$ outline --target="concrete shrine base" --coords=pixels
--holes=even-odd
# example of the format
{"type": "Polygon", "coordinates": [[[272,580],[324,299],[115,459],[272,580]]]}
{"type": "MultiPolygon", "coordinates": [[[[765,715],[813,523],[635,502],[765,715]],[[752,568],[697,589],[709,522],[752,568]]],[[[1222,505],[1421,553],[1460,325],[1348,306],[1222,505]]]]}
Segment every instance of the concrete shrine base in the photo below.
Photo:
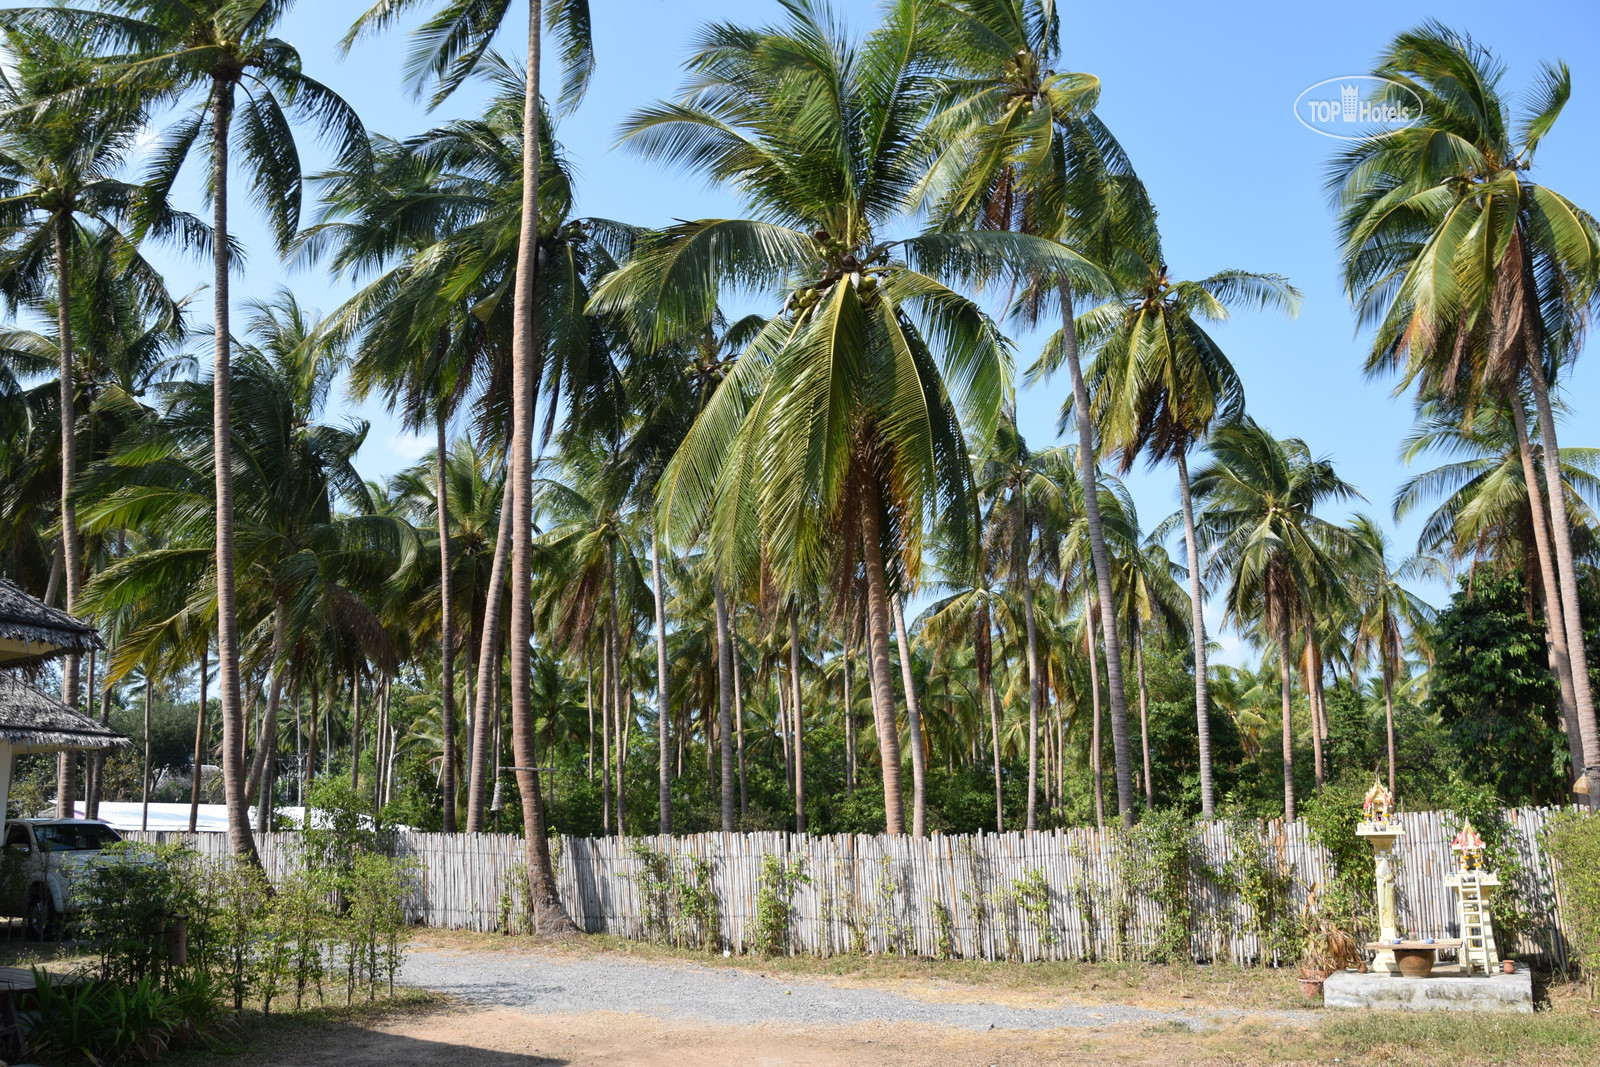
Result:
{"type": "Polygon", "coordinates": [[[1398,974],[1336,972],[1326,979],[1323,987],[1325,1007],[1415,1011],[1460,1011],[1530,1013],[1534,1010],[1531,974],[1526,965],[1518,963],[1515,973],[1468,977],[1459,973],[1456,966],[1437,966],[1429,978],[1406,978],[1398,974]]]}

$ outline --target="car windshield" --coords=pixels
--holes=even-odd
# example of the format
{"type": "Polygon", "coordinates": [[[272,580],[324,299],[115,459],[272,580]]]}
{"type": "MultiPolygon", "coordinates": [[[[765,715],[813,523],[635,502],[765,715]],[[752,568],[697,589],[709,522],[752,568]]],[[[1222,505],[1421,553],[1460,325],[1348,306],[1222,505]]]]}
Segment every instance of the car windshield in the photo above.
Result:
{"type": "Polygon", "coordinates": [[[33,830],[41,850],[46,852],[67,851],[87,851],[98,850],[121,840],[118,834],[109,827],[102,824],[86,822],[35,824],[33,830]]]}

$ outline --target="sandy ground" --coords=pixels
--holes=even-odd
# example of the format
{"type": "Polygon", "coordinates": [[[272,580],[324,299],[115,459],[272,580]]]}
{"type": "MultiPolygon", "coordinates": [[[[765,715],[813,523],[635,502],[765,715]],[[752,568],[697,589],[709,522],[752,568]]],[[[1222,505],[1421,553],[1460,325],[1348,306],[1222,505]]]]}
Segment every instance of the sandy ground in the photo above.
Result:
{"type": "MultiPolygon", "coordinates": [[[[456,1008],[313,1031],[287,1039],[271,1052],[241,1057],[235,1064],[298,1067],[409,1067],[426,1064],[453,1067],[522,1067],[549,1064],[658,1064],[1023,1065],[1106,1061],[1119,1064],[1235,1063],[1238,1046],[1226,1030],[1193,1034],[1165,1025],[1140,1027],[1124,1024],[1099,1029],[973,1032],[918,1023],[795,1026],[775,1024],[719,1026],[600,1011],[582,1014],[530,1014],[520,1010],[456,1008]]],[[[1293,1034],[1285,1032],[1278,1053],[1254,1062],[1294,1063],[1293,1034]]]]}

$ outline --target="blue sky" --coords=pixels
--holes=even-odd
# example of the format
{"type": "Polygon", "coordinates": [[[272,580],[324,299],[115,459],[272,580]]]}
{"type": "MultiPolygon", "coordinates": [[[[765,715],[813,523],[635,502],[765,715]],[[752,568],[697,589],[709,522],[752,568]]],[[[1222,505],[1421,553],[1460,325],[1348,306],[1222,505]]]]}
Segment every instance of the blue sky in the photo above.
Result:
{"type": "MultiPolygon", "coordinates": [[[[1251,413],[1278,436],[1300,436],[1364,493],[1368,510],[1395,530],[1397,549],[1410,551],[1419,523],[1415,518],[1395,528],[1388,507],[1396,486],[1409,475],[1395,451],[1410,422],[1410,401],[1390,396],[1393,383],[1362,379],[1363,346],[1338,282],[1331,216],[1322,188],[1326,160],[1339,144],[1296,123],[1291,110],[1299,93],[1317,81],[1368,70],[1373,56],[1395,32],[1437,17],[1491,45],[1508,68],[1505,85],[1519,91],[1530,84],[1541,60],[1564,59],[1573,69],[1574,97],[1539,156],[1534,177],[1594,211],[1600,203],[1600,7],[1586,0],[1520,3],[1510,18],[1505,4],[1481,2],[1301,5],[1217,0],[1207,4],[1063,4],[1063,68],[1090,72],[1102,79],[1101,115],[1124,144],[1159,208],[1168,262],[1177,277],[1200,277],[1228,267],[1286,274],[1306,295],[1299,319],[1248,313],[1214,331],[1244,379],[1251,413]]],[[[613,149],[618,123],[632,108],[677,90],[682,60],[698,27],[713,19],[752,23],[778,19],[778,5],[758,0],[591,0],[598,65],[586,102],[558,131],[579,174],[579,212],[645,224],[739,212],[735,197],[613,149]]],[[[345,95],[373,131],[404,137],[474,108],[483,93],[473,86],[432,114],[402,87],[400,71],[408,43],[401,31],[360,43],[348,58],[337,57],[335,44],[365,3],[300,3],[287,18],[283,36],[301,50],[307,71],[345,95]]],[[[319,271],[283,269],[241,198],[231,214],[251,257],[235,292],[241,301],[287,283],[309,304],[329,312],[350,290],[319,271]]],[[[340,398],[335,406],[373,422],[358,465],[369,478],[387,475],[425,453],[431,442],[407,436],[381,411],[340,398]]],[[[1592,351],[1564,385],[1571,412],[1563,428],[1563,444],[1597,444],[1594,397],[1600,368],[1592,351]]],[[[1019,419],[1032,445],[1053,444],[1056,415],[1068,385],[1062,378],[1019,395],[1019,419]]],[[[1175,483],[1169,470],[1140,471],[1128,478],[1146,528],[1176,509],[1175,483]]],[[[156,252],[180,292],[206,283],[210,271],[156,252]]],[[[1209,628],[1235,663],[1243,653],[1211,610],[1209,628]]],[[[875,16],[873,4],[837,4],[857,30],[875,16]]],[[[1019,363],[1031,362],[1040,338],[1019,332],[1019,363]]],[[[512,24],[500,47],[519,55],[526,30],[512,24]]],[[[1437,604],[1447,591],[1436,585],[1421,591],[1437,604]]],[[[313,148],[305,153],[310,169],[323,157],[313,148]]]]}

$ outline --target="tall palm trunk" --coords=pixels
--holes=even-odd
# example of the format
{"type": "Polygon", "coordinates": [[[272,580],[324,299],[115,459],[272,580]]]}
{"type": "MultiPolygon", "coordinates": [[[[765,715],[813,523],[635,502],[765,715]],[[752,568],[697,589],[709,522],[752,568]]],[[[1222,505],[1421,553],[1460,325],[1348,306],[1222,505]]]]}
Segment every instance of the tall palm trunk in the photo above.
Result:
{"type": "Polygon", "coordinates": [[[522,806],[532,915],[535,930],[548,936],[569,936],[578,933],[560,901],[551,861],[536,757],[531,692],[532,445],[536,398],[533,386],[538,340],[535,322],[534,284],[537,261],[539,162],[539,77],[542,0],[529,0],[525,95],[523,109],[522,207],[513,302],[512,359],[513,381],[513,417],[510,470],[513,484],[513,504],[510,645],[513,751],[522,806]]]}
{"type": "Polygon", "coordinates": [[[1577,583],[1577,576],[1559,461],[1560,450],[1542,362],[1537,354],[1527,361],[1541,433],[1544,456],[1544,472],[1562,606],[1567,632],[1567,643],[1585,762],[1584,774],[1590,780],[1589,803],[1592,810],[1600,806],[1600,732],[1597,727],[1587,661],[1577,583]]]}
{"type": "Polygon", "coordinates": [[[978,609],[974,627],[974,649],[981,699],[990,718],[992,744],[991,748],[996,808],[996,832],[1003,832],[1003,787],[1000,758],[1000,740],[998,707],[993,685],[992,668],[992,650],[989,612],[986,607],[978,609]]]}
{"type": "Polygon", "coordinates": [[[601,677],[601,712],[600,775],[602,799],[602,822],[603,834],[609,834],[611,822],[611,736],[613,683],[612,676],[613,665],[612,658],[611,623],[609,617],[602,624],[601,634],[602,654],[601,677]]]}
{"type": "MultiPolygon", "coordinates": [[[[1080,364],[1073,313],[1073,296],[1070,284],[1063,278],[1059,285],[1063,317],[1063,350],[1071,376],[1079,441],[1079,462],[1084,494],[1085,519],[1088,530],[1102,620],[1116,619],[1110,575],[1109,557],[1106,549],[1099,505],[1089,398],[1080,364]]],[[[1126,702],[1123,681],[1120,645],[1115,625],[1102,626],[1118,793],[1118,808],[1125,827],[1133,824],[1133,791],[1126,702]]]]}
{"type": "MultiPolygon", "coordinates": [[[[315,775],[315,769],[318,746],[319,680],[314,672],[310,678],[311,689],[310,698],[309,731],[307,746],[307,756],[303,774],[303,792],[309,797],[315,775]]],[[[304,826],[309,827],[310,806],[304,810],[304,826]]]]}
{"type": "Polygon", "coordinates": [[[244,723],[242,706],[235,576],[233,485],[231,465],[231,412],[229,235],[227,214],[228,141],[232,110],[231,89],[222,78],[215,79],[212,94],[213,295],[214,299],[213,438],[216,515],[216,574],[220,699],[223,730],[222,765],[230,842],[235,854],[254,866],[260,865],[249,823],[243,752],[244,723]]]}
{"type": "Polygon", "coordinates": [[[1521,398],[1513,392],[1508,398],[1527,493],[1537,559],[1542,584],[1547,630],[1548,653],[1552,669],[1558,679],[1563,717],[1567,730],[1570,755],[1575,776],[1581,777],[1586,763],[1583,744],[1584,732],[1579,719],[1562,596],[1555,570],[1544,498],[1533,454],[1521,398]]]}
{"type": "Polygon", "coordinates": [[[1193,643],[1199,770],[1201,793],[1202,816],[1207,822],[1215,816],[1209,719],[1208,669],[1204,612],[1204,591],[1202,586],[1191,488],[1185,453],[1179,450],[1176,456],[1191,598],[1191,624],[1193,643]]]}
{"type": "Polygon", "coordinates": [[[732,833],[736,827],[736,814],[735,773],[732,728],[732,653],[725,591],[722,586],[720,577],[713,577],[717,654],[718,696],[717,722],[721,760],[720,774],[722,831],[732,833]]]}
{"type": "Polygon", "coordinates": [[[1022,586],[1027,645],[1027,657],[1029,724],[1029,760],[1026,829],[1037,830],[1037,804],[1039,769],[1039,720],[1040,716],[1037,641],[1037,631],[1033,600],[1032,577],[1024,572],[1022,586]]]}
{"type": "Polygon", "coordinates": [[[803,732],[802,692],[800,674],[800,656],[797,605],[793,605],[789,614],[791,703],[793,714],[795,779],[795,798],[796,834],[804,834],[807,827],[805,793],[803,732]]]}
{"type": "Polygon", "coordinates": [[[1095,800],[1096,824],[1101,829],[1104,825],[1101,724],[1102,707],[1095,639],[1094,615],[1089,594],[1086,587],[1084,609],[1086,649],[1086,657],[1090,670],[1092,713],[1091,765],[1095,800]]]}
{"type": "Polygon", "coordinates": [[[1305,625],[1306,645],[1304,654],[1305,678],[1308,701],[1312,714],[1312,733],[1315,789],[1320,792],[1324,785],[1323,734],[1323,715],[1318,684],[1320,669],[1320,657],[1318,653],[1314,624],[1308,619],[1305,625]]]}
{"type": "Polygon", "coordinates": [[[197,819],[202,787],[203,746],[206,733],[208,667],[209,653],[209,639],[202,651],[199,675],[199,702],[196,724],[188,832],[195,833],[197,829],[197,819]]]}
{"type": "Polygon", "coordinates": [[[284,671],[282,660],[287,640],[288,608],[286,599],[281,596],[275,599],[273,617],[273,633],[270,665],[272,673],[267,705],[258,733],[256,749],[246,785],[246,795],[257,796],[256,833],[267,833],[271,828],[273,778],[276,760],[277,718],[280,705],[284,671]]]}
{"type": "MultiPolygon", "coordinates": [[[[659,555],[660,545],[656,530],[651,531],[651,562],[654,591],[655,635],[657,670],[658,742],[659,759],[658,778],[659,834],[670,835],[672,826],[669,766],[669,693],[668,664],[665,633],[664,587],[659,555]]],[[[742,719],[741,714],[738,733],[740,759],[741,811],[743,810],[742,719]]]]}
{"type": "MultiPolygon", "coordinates": [[[[739,795],[739,813],[742,818],[748,810],[748,796],[744,734],[744,724],[741,662],[735,639],[732,655],[734,706],[734,726],[739,795]]],[[[730,612],[730,634],[736,637],[737,631],[736,605],[730,612]]]]}
{"type": "Polygon", "coordinates": [[[1382,653],[1382,678],[1386,718],[1388,771],[1388,786],[1391,796],[1396,795],[1396,764],[1394,722],[1392,693],[1393,683],[1393,670],[1386,648],[1382,653]]]}
{"type": "Polygon", "coordinates": [[[911,747],[913,778],[913,836],[920,837],[925,835],[926,816],[925,751],[923,743],[920,710],[917,702],[909,639],[905,624],[902,600],[897,594],[893,599],[893,619],[897,634],[909,734],[908,742],[911,747]]]}
{"type": "Polygon", "coordinates": [[[497,693],[497,672],[501,647],[501,613],[506,563],[510,548],[513,508],[511,498],[512,484],[509,477],[503,490],[498,529],[491,569],[482,627],[473,722],[474,733],[469,781],[466,833],[478,833],[484,829],[486,803],[491,799],[493,787],[489,773],[490,722],[497,693]]]}
{"type": "Polygon", "coordinates": [[[883,553],[879,491],[872,475],[868,473],[863,479],[862,533],[867,591],[867,629],[871,667],[870,674],[885,802],[886,834],[897,835],[905,833],[901,760],[890,674],[889,632],[890,628],[890,601],[883,553]]]}
{"type": "Polygon", "coordinates": [[[853,679],[851,669],[851,642],[853,637],[851,624],[847,622],[845,635],[842,645],[842,659],[846,762],[845,787],[846,796],[853,795],[856,782],[857,741],[855,715],[853,701],[853,679]]]}
{"type": "Polygon", "coordinates": [[[1148,724],[1148,692],[1143,652],[1142,632],[1136,626],[1131,638],[1134,652],[1139,699],[1145,801],[1147,809],[1154,809],[1154,795],[1148,724]]]}
{"type": "Polygon", "coordinates": [[[1282,726],[1282,762],[1286,819],[1292,822],[1295,818],[1295,796],[1293,774],[1292,696],[1290,658],[1290,632],[1287,619],[1281,617],[1276,628],[1280,659],[1280,687],[1282,726]]]}
{"type": "MultiPolygon", "coordinates": [[[[67,613],[76,613],[80,591],[80,543],[71,491],[76,476],[77,456],[76,418],[69,262],[70,220],[64,212],[55,218],[54,236],[58,297],[59,363],[59,390],[61,433],[61,487],[60,502],[62,554],[67,613]]],[[[64,751],[58,755],[57,818],[73,818],[76,793],[76,751],[64,751]]],[[[62,702],[72,709],[77,710],[79,695],[79,658],[70,654],[63,660],[62,702]]]]}
{"type": "Polygon", "coordinates": [[[154,680],[147,665],[143,706],[143,752],[141,782],[141,831],[148,831],[148,814],[150,793],[152,702],[154,680]]]}
{"type": "Polygon", "coordinates": [[[435,474],[436,512],[440,552],[441,644],[441,690],[442,768],[441,784],[443,817],[442,828],[444,833],[455,833],[457,829],[457,768],[454,679],[455,639],[452,562],[450,548],[447,490],[447,419],[442,406],[436,417],[436,469],[435,474]]]}

